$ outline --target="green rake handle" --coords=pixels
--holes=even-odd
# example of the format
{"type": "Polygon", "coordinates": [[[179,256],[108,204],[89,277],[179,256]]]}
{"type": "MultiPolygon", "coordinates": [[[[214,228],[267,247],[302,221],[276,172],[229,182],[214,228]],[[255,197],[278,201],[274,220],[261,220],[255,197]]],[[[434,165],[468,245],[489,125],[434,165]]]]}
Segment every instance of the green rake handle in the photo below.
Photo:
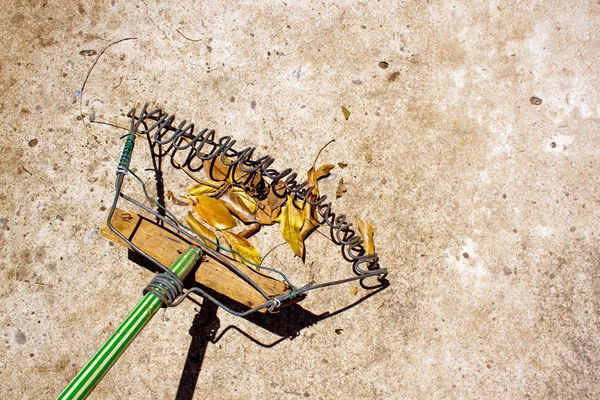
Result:
{"type": "MultiPolygon", "coordinates": [[[[59,396],[58,399],[85,399],[92,391],[145,326],[159,309],[163,303],[161,299],[153,293],[148,292],[117,329],[114,333],[105,343],[59,396]]],[[[182,281],[198,261],[202,250],[190,246],[174,263],[170,268],[182,281]]]]}

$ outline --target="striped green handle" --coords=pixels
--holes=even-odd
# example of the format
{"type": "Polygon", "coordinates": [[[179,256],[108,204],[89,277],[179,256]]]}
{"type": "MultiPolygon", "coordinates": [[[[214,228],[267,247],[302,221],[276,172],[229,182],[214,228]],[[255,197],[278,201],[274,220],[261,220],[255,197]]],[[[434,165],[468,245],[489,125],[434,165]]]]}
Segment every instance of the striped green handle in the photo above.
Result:
{"type": "MultiPolygon", "coordinates": [[[[161,307],[162,301],[155,294],[148,292],[112,335],[59,396],[58,399],[85,399],[92,391],[149,321],[161,307]]],[[[201,252],[198,248],[190,247],[179,257],[170,268],[182,281],[199,259],[201,252]]]]}

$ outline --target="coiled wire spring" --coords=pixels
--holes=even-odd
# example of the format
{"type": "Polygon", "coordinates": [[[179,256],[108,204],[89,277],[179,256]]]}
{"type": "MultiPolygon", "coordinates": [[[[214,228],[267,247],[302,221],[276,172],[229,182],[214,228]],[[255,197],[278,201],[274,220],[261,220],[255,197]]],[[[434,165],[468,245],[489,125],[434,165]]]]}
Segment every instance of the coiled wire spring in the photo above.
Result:
{"type": "MultiPolygon", "coordinates": [[[[308,185],[308,179],[298,183],[298,175],[289,168],[279,172],[271,167],[275,160],[269,154],[252,160],[256,148],[250,146],[240,151],[232,149],[236,142],[230,135],[217,139],[214,130],[205,129],[194,135],[195,125],[184,120],[175,127],[173,123],[176,117],[157,109],[147,112],[147,103],[137,116],[134,108],[127,116],[136,120],[138,126],[143,124],[144,130],[137,131],[148,138],[153,158],[159,160],[168,156],[173,167],[177,169],[185,169],[192,173],[197,172],[204,168],[204,161],[219,160],[230,169],[228,175],[235,185],[246,185],[254,180],[257,174],[271,180],[269,187],[279,198],[289,194],[299,201],[313,205],[321,219],[320,223],[325,223],[330,228],[332,241],[341,247],[344,258],[352,264],[353,272],[358,275],[380,269],[378,254],[367,254],[364,248],[362,238],[355,231],[345,215],[336,215],[332,210],[332,202],[328,200],[326,195],[320,196],[315,200],[311,200],[314,187],[308,185]],[[236,168],[242,172],[240,181],[236,176],[236,168]],[[177,153],[184,153],[183,158],[177,153]],[[177,159],[183,159],[182,163],[177,159]]],[[[217,180],[211,167],[206,173],[210,179],[217,180]]]]}
{"type": "Polygon", "coordinates": [[[192,293],[197,293],[234,315],[243,316],[265,308],[273,312],[285,302],[312,290],[358,280],[363,288],[372,289],[386,285],[387,268],[380,268],[377,254],[366,254],[362,239],[352,228],[345,215],[336,215],[332,210],[332,204],[325,196],[311,196],[315,187],[308,186],[308,181],[297,182],[297,174],[288,168],[281,172],[270,168],[275,159],[268,155],[252,160],[255,148],[249,147],[241,151],[234,150],[235,140],[228,136],[217,139],[214,130],[203,129],[200,133],[194,134],[195,125],[182,120],[177,127],[173,126],[174,116],[157,109],[148,113],[146,103],[138,115],[134,107],[128,114],[131,123],[117,171],[114,200],[107,221],[108,227],[134,250],[159,267],[163,272],[156,275],[143,292],[153,292],[168,306],[176,306],[192,293]],[[270,183],[259,185],[259,192],[252,195],[263,200],[271,191],[281,199],[290,194],[295,199],[312,205],[322,219],[319,223],[325,223],[329,226],[332,240],[341,247],[344,258],[351,263],[355,276],[327,283],[309,284],[299,288],[293,285],[281,271],[262,266],[256,267],[280,274],[290,288],[289,292],[272,297],[234,266],[200,241],[167,210],[164,203],[164,188],[162,180],[162,162],[167,156],[174,168],[182,170],[195,179],[193,174],[203,169],[210,179],[219,180],[214,174],[215,160],[219,161],[228,168],[227,175],[234,185],[244,186],[256,181],[257,177],[270,179],[270,183]],[[258,291],[266,300],[264,304],[242,312],[232,309],[199,287],[192,287],[186,291],[178,276],[139,248],[112,226],[111,220],[119,198],[123,198],[154,215],[158,220],[176,230],[217,258],[249,285],[258,291]],[[136,134],[145,137],[150,148],[157,187],[158,201],[151,199],[148,195],[143,181],[129,168],[136,134]],[[124,178],[129,173],[141,182],[146,197],[159,208],[155,211],[121,192],[124,178]],[[374,286],[366,286],[363,281],[370,277],[377,277],[379,284],[374,286]],[[209,168],[205,167],[204,161],[210,161],[209,168]],[[237,169],[243,173],[238,178],[237,169]]]}

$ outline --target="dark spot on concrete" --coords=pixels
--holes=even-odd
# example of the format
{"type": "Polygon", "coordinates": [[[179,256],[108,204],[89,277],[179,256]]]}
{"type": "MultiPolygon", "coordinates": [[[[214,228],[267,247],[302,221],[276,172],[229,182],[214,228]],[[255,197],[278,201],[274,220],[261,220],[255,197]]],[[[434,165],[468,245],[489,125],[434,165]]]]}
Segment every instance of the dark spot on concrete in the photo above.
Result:
{"type": "Polygon", "coordinates": [[[533,105],[541,105],[542,103],[542,99],[534,96],[530,98],[530,103],[533,105]]]}
{"type": "Polygon", "coordinates": [[[21,345],[26,343],[27,339],[26,336],[21,330],[17,328],[17,329],[14,336],[15,338],[16,343],[21,345]]]}
{"type": "Polygon", "coordinates": [[[517,229],[513,229],[513,233],[517,233],[519,231],[517,229]]]}
{"type": "Polygon", "coordinates": [[[366,29],[367,27],[365,25],[361,25],[361,29],[366,29]]]}
{"type": "Polygon", "coordinates": [[[21,260],[22,262],[27,264],[32,262],[33,261],[32,257],[31,252],[29,249],[25,249],[21,254],[21,260]]]}
{"type": "Polygon", "coordinates": [[[29,147],[33,148],[33,147],[37,146],[39,142],[38,139],[35,138],[31,140],[28,143],[29,147]]]}
{"type": "Polygon", "coordinates": [[[212,53],[213,48],[212,47],[207,45],[206,48],[209,53],[212,53]]]}
{"type": "Polygon", "coordinates": [[[100,208],[101,211],[105,211],[107,209],[106,206],[102,205],[100,208]]]}
{"type": "Polygon", "coordinates": [[[79,54],[83,56],[90,57],[88,56],[93,56],[97,55],[97,51],[92,49],[87,49],[89,50],[81,50],[79,54]]]}
{"type": "Polygon", "coordinates": [[[85,13],[85,9],[83,4],[81,3],[79,3],[78,7],[78,11],[80,14],[84,14],[85,13]]]}
{"type": "Polygon", "coordinates": [[[383,69],[387,69],[389,67],[389,63],[384,61],[380,61],[382,62],[379,62],[379,68],[383,69]]]}
{"type": "Polygon", "coordinates": [[[230,97],[230,102],[235,102],[235,97],[233,96],[230,97]]]}
{"type": "Polygon", "coordinates": [[[509,267],[505,266],[503,270],[504,274],[507,275],[507,276],[512,274],[512,270],[509,267]]]}
{"type": "Polygon", "coordinates": [[[25,108],[21,108],[20,112],[23,114],[31,114],[31,111],[29,109],[25,108]]]}
{"type": "Polygon", "coordinates": [[[25,16],[22,14],[16,14],[11,17],[11,22],[18,25],[22,24],[25,20],[25,16]]]}
{"type": "Polygon", "coordinates": [[[466,252],[465,252],[461,255],[466,259],[467,259],[471,256],[466,252]]]}
{"type": "Polygon", "coordinates": [[[0,218],[0,230],[3,230],[10,231],[10,227],[7,224],[8,221],[7,218],[0,218]]]}
{"type": "Polygon", "coordinates": [[[41,246],[42,247],[38,247],[35,251],[35,260],[39,262],[44,260],[46,256],[46,251],[45,247],[41,246]]]}
{"type": "Polygon", "coordinates": [[[572,226],[574,227],[570,227],[570,231],[573,232],[577,231],[576,230],[576,227],[572,226]]]}
{"type": "Polygon", "coordinates": [[[554,279],[555,278],[555,274],[554,273],[550,273],[549,277],[551,278],[549,279],[554,279]]]}
{"type": "Polygon", "coordinates": [[[344,331],[343,330],[342,328],[337,328],[336,330],[335,328],[335,333],[338,335],[342,335],[340,334],[344,331]]]}
{"type": "Polygon", "coordinates": [[[490,366],[492,365],[488,364],[485,366],[489,369],[492,367],[490,366]]]}
{"type": "Polygon", "coordinates": [[[400,72],[396,71],[397,72],[394,72],[388,76],[388,81],[392,82],[397,80],[396,79],[400,76],[400,72]]]}
{"type": "Polygon", "coordinates": [[[507,195],[505,194],[503,194],[502,197],[503,199],[507,199],[507,195]]]}
{"type": "Polygon", "coordinates": [[[251,101],[251,107],[253,110],[256,109],[256,101],[252,100],[254,101],[251,101]]]}
{"type": "Polygon", "coordinates": [[[557,144],[555,142],[551,142],[550,147],[552,148],[556,148],[557,144]]]}
{"type": "Polygon", "coordinates": [[[352,81],[353,84],[362,85],[363,81],[362,83],[362,80],[358,79],[352,81]]]}

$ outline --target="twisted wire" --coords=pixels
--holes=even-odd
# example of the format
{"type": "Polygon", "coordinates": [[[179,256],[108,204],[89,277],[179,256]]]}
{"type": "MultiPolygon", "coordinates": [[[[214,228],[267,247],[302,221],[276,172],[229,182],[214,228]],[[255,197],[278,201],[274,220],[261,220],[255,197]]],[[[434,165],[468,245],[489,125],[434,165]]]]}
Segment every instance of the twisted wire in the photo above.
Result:
{"type": "Polygon", "coordinates": [[[252,160],[256,147],[248,147],[240,151],[233,150],[236,140],[229,135],[217,139],[214,130],[203,129],[195,135],[195,125],[184,120],[174,127],[175,116],[158,109],[148,112],[146,103],[138,115],[133,108],[128,114],[131,120],[133,131],[147,136],[153,158],[169,157],[171,165],[177,169],[186,169],[191,172],[197,172],[204,168],[204,161],[210,161],[210,167],[204,170],[210,179],[217,180],[214,174],[214,166],[217,159],[228,168],[228,176],[233,184],[242,185],[252,182],[256,175],[269,179],[270,190],[278,197],[284,198],[288,193],[297,201],[314,206],[317,214],[321,219],[320,223],[325,224],[330,228],[331,238],[341,248],[343,257],[352,264],[352,270],[357,276],[380,269],[378,254],[367,254],[363,245],[363,239],[355,231],[345,215],[332,212],[332,203],[325,195],[313,197],[314,186],[308,186],[308,181],[297,182],[298,175],[289,168],[280,172],[270,166],[276,161],[269,154],[252,160]],[[237,177],[236,168],[245,174],[237,177]]]}
{"type": "Polygon", "coordinates": [[[176,299],[183,293],[183,285],[180,279],[175,280],[168,274],[163,272],[156,275],[143,291],[144,295],[149,292],[153,293],[165,303],[167,307],[171,307],[176,299]]]}

